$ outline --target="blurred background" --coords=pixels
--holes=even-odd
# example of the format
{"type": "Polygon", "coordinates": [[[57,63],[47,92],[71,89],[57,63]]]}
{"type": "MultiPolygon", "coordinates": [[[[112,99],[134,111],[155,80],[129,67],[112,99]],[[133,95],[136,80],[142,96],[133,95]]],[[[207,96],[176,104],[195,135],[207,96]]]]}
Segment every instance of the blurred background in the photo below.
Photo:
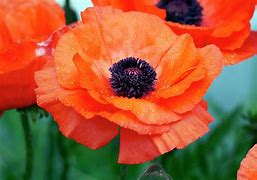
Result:
{"type": "MultiPolygon", "coordinates": [[[[205,99],[209,101],[209,106],[211,114],[215,117],[215,121],[211,125],[211,129],[209,133],[194,143],[182,150],[175,150],[162,156],[151,162],[139,165],[128,166],[126,175],[126,179],[136,179],[144,173],[145,168],[152,164],[161,164],[164,170],[175,180],[218,180],[229,180],[236,179],[236,173],[242,160],[246,153],[257,141],[257,57],[253,58],[238,65],[229,67],[225,67],[221,75],[213,84],[207,94],[205,99]]],[[[67,139],[61,135],[55,122],[49,117],[37,117],[35,121],[31,121],[34,153],[32,179],[39,180],[50,179],[73,179],[80,180],[84,179],[95,180],[108,180],[119,179],[122,168],[117,162],[118,152],[118,138],[107,146],[99,150],[94,151],[76,143],[72,140],[67,139]]],[[[25,144],[23,135],[23,131],[19,115],[15,109],[4,113],[0,120],[0,180],[11,179],[22,179],[25,167],[25,144]]],[[[65,4],[65,0],[57,0],[65,9],[70,22],[79,17],[80,12],[87,7],[92,6],[89,0],[70,0],[69,6],[65,4]]],[[[253,29],[257,30],[257,12],[251,22],[253,29]]]]}

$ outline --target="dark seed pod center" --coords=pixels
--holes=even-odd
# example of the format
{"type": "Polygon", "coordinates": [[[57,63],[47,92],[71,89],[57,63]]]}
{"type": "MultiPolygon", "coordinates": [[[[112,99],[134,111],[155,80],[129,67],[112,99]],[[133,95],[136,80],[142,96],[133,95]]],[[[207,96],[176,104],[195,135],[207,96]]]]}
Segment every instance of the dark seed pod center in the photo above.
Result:
{"type": "Polygon", "coordinates": [[[202,11],[203,9],[197,0],[160,0],[157,4],[156,6],[161,9],[165,9],[166,11],[166,21],[170,21],[175,22],[182,24],[193,25],[200,26],[200,25],[202,21],[202,11]]]}
{"type": "Polygon", "coordinates": [[[114,64],[113,65],[109,70],[111,73],[111,79],[110,77],[111,86],[116,95],[131,98],[139,98],[154,90],[154,83],[156,79],[156,73],[154,69],[144,60],[132,57],[130,57],[121,60],[114,64]]]}

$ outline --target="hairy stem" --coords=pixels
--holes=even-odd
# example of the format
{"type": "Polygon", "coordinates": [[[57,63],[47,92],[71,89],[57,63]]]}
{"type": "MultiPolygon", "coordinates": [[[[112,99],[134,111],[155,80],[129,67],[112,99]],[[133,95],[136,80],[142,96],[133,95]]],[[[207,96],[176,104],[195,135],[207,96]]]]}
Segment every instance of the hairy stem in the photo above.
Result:
{"type": "Polygon", "coordinates": [[[22,125],[24,132],[24,136],[26,151],[26,164],[25,169],[24,180],[28,180],[31,179],[32,174],[33,160],[33,153],[32,138],[32,134],[30,125],[29,112],[25,109],[21,109],[19,112],[21,117],[22,125]]]}
{"type": "Polygon", "coordinates": [[[125,180],[126,179],[126,175],[128,166],[125,164],[121,164],[120,167],[120,180],[125,180]]]}

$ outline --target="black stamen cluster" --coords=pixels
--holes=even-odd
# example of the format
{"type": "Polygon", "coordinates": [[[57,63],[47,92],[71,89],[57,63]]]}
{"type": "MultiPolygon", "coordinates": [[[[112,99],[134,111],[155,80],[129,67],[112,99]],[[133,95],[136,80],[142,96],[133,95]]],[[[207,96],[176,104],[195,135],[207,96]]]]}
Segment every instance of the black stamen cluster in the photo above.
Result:
{"type": "Polygon", "coordinates": [[[145,61],[138,58],[130,57],[123,59],[113,65],[109,70],[111,73],[111,79],[110,77],[111,86],[116,95],[131,98],[139,98],[143,96],[149,92],[154,90],[154,82],[156,79],[156,73],[154,69],[150,66],[150,64],[145,61]]]}
{"type": "Polygon", "coordinates": [[[170,21],[175,22],[182,24],[193,25],[200,26],[200,25],[202,21],[202,15],[203,17],[202,11],[203,9],[197,0],[160,0],[158,4],[157,2],[157,7],[161,9],[165,9],[166,11],[166,21],[170,21]]]}

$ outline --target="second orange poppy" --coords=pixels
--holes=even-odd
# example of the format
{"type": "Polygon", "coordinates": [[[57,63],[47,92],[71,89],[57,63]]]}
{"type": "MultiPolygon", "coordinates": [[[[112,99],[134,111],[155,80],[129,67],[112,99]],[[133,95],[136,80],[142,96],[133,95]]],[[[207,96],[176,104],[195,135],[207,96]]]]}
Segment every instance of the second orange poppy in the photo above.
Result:
{"type": "Polygon", "coordinates": [[[250,20],[252,17],[255,9],[256,1],[254,0],[248,0],[247,3],[243,0],[187,0],[111,0],[91,0],[95,6],[111,6],[127,11],[139,11],[157,15],[166,21],[169,26],[175,33],[180,34],[188,33],[193,37],[194,41],[199,48],[209,44],[216,44],[222,51],[226,58],[224,65],[231,65],[242,61],[257,54],[257,32],[250,31],[250,20]]]}

